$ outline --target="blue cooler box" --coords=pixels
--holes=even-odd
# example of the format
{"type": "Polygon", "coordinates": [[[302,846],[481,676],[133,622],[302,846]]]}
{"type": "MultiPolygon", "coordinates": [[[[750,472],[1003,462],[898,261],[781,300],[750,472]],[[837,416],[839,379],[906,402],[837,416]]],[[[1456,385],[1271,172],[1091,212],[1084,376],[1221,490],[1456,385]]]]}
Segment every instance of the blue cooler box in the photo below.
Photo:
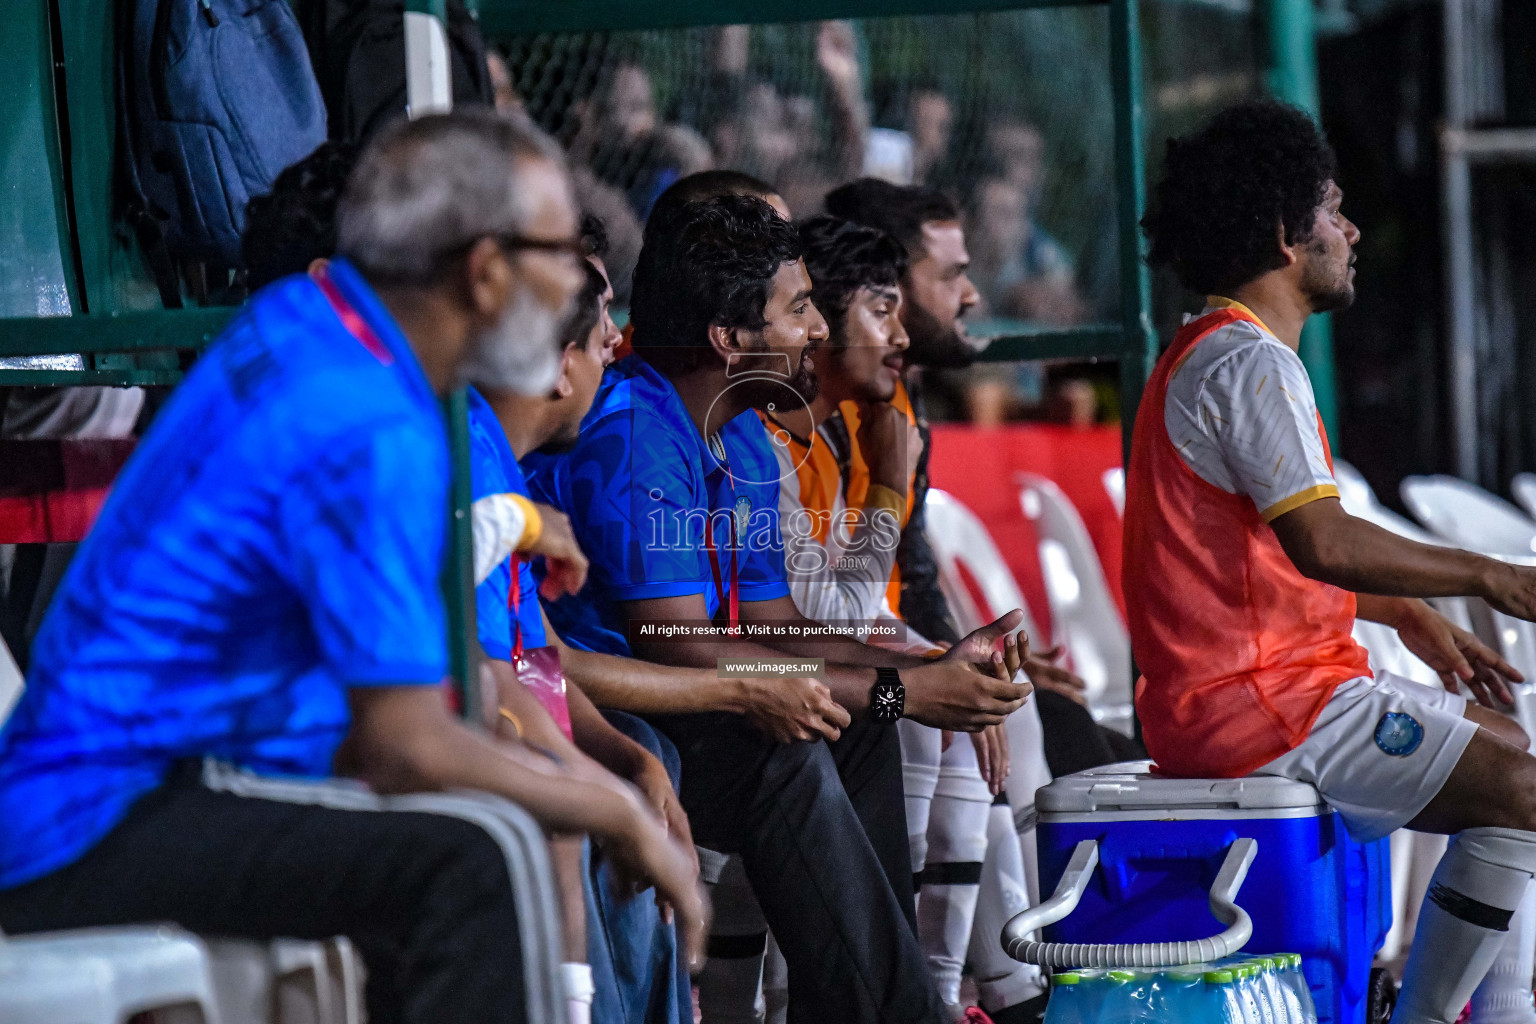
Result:
{"type": "Polygon", "coordinates": [[[1327,806],[1309,784],[1261,776],[1224,780],[1183,780],[1152,776],[1146,761],[1107,766],[1059,779],[1037,792],[1039,858],[1041,893],[1053,892],[1080,840],[1097,841],[1101,860],[1076,910],[1044,931],[1046,941],[1078,943],[1130,943],[1192,940],[1214,936],[1224,928],[1209,911],[1209,891],[1232,842],[1245,837],[1257,841],[1257,855],[1235,901],[1253,918],[1253,934],[1242,953],[1300,953],[1322,1024],[1362,1024],[1371,963],[1390,925],[1392,912],[1388,840],[1362,845],[1349,838],[1340,815],[1327,806]]]}

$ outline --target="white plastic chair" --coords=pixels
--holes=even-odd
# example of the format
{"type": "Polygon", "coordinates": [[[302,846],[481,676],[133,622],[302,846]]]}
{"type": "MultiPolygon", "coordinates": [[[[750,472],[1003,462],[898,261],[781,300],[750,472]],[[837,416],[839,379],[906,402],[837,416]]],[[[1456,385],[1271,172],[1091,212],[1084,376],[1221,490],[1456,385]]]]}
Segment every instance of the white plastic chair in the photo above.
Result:
{"type": "Polygon", "coordinates": [[[1053,620],[1054,642],[1064,645],[1074,671],[1086,681],[1089,704],[1096,720],[1129,736],[1133,730],[1133,690],[1129,636],[1109,587],[1096,551],[1078,512],[1055,482],[1034,474],[1019,474],[1020,502],[1024,515],[1035,523],[1039,538],[1040,558],[1053,620]]]}
{"type": "Polygon", "coordinates": [[[962,635],[991,621],[990,611],[1002,612],[1015,607],[1023,609],[1025,616],[1021,629],[1032,639],[1038,635],[1023,596],[1016,581],[986,528],[970,509],[948,492],[933,487],[928,493],[925,506],[928,538],[939,568],[940,586],[962,635]],[[988,607],[980,608],[957,570],[963,564],[980,589],[988,607]]]}
{"type": "MultiPolygon", "coordinates": [[[[25,1005],[39,993],[28,993],[33,976],[48,978],[47,986],[56,996],[64,987],[53,975],[54,965],[66,965],[91,982],[71,990],[70,1014],[86,1006],[86,987],[97,993],[89,997],[107,1016],[81,1019],[83,1024],[121,1024],[135,1014],[154,1010],[161,1024],[220,1024],[207,951],[199,939],[173,926],[92,929],[11,937],[0,943],[0,1006],[25,1005]]],[[[23,1024],[19,1011],[16,1016],[0,1013],[6,1024],[23,1024]]],[[[63,1024],[59,1017],[40,1017],[36,1024],[63,1024]]]]}
{"type": "MultiPolygon", "coordinates": [[[[939,567],[940,583],[962,634],[986,624],[993,615],[1015,607],[1025,611],[1020,628],[1029,638],[1039,636],[1019,587],[983,523],[952,494],[931,488],[926,501],[927,535],[939,567]],[[962,564],[980,587],[988,608],[978,608],[959,572],[962,564]]],[[[1006,791],[1024,849],[1026,872],[1033,886],[1032,896],[1038,896],[1038,867],[1034,860],[1035,792],[1051,781],[1050,769],[1044,758],[1043,729],[1037,705],[1032,700],[1006,721],[1013,762],[1006,791]]]]}
{"type": "Polygon", "coordinates": [[[97,960],[63,959],[42,954],[24,956],[0,951],[0,1020],[10,1024],[118,1024],[113,1006],[110,967],[97,960]]]}
{"type": "Polygon", "coordinates": [[[1400,494],[1411,512],[1432,532],[1461,547],[1489,554],[1529,558],[1536,554],[1536,522],[1509,503],[1482,489],[1453,476],[1410,476],[1401,483],[1400,494]]]}
{"type": "Polygon", "coordinates": [[[1124,519],[1125,497],[1125,473],[1123,467],[1114,467],[1105,471],[1102,476],[1102,482],[1118,514],[1124,519]]]}
{"type": "Polygon", "coordinates": [[[0,726],[4,725],[19,698],[24,687],[24,680],[4,641],[0,639],[0,726]]]}
{"type": "Polygon", "coordinates": [[[1519,505],[1530,515],[1536,516],[1536,473],[1523,472],[1516,475],[1511,482],[1511,489],[1519,505]]]}

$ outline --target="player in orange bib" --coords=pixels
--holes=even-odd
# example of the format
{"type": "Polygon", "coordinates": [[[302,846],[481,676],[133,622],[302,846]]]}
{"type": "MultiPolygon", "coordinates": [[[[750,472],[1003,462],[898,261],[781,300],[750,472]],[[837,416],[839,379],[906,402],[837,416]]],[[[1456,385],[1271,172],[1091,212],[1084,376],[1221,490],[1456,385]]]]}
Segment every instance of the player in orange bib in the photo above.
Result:
{"type": "Polygon", "coordinates": [[[1536,571],[1457,550],[1414,543],[1346,514],[1338,500],[1329,447],[1298,350],[1301,327],[1312,313],[1347,307],[1353,299],[1355,226],[1343,215],[1331,148],[1306,113],[1272,101],[1253,101],[1225,111],[1199,131],[1168,143],[1165,175],[1145,223],[1153,262],[1169,266],[1187,289],[1208,296],[1202,314],[1188,318],[1152,372],[1137,417],[1127,478],[1124,582],[1134,654],[1143,672],[1136,698],[1147,746],[1163,772],[1186,777],[1275,774],[1312,783],[1361,841],[1379,838],[1400,827],[1452,835],[1421,912],[1394,1024],[1455,1021],[1471,998],[1474,1024],[1531,1024],[1535,935],[1529,881],[1536,872],[1536,764],[1522,730],[1492,708],[1512,701],[1505,680],[1522,678],[1476,638],[1443,619],[1422,597],[1479,596],[1504,613],[1536,620],[1536,571]],[[1371,669],[1351,633],[1356,615],[1393,626],[1409,649],[1441,673],[1443,691],[1371,669]],[[1457,696],[1460,683],[1478,702],[1457,696]]]}

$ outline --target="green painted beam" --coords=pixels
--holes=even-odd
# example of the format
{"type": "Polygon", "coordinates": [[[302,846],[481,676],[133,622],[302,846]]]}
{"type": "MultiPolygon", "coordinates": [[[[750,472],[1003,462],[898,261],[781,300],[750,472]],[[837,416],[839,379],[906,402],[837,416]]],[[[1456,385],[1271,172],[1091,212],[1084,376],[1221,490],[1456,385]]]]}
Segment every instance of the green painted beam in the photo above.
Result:
{"type": "Polygon", "coordinates": [[[997,337],[977,356],[978,362],[1002,362],[1061,359],[1078,360],[1119,360],[1124,351],[1124,330],[1116,324],[1106,324],[1056,330],[1029,331],[997,337]]]}
{"type": "Polygon", "coordinates": [[[129,367],[123,369],[47,370],[32,369],[28,370],[0,368],[0,386],[50,387],[99,386],[173,386],[180,383],[183,373],[176,369],[142,369],[129,367]]]}
{"type": "Polygon", "coordinates": [[[971,13],[1031,8],[1102,5],[1106,0],[893,0],[784,0],[775,6],[744,0],[491,0],[479,0],[479,18],[483,31],[491,38],[546,33],[655,29],[772,22],[777,23],[849,18],[971,13]]]}
{"type": "Polygon", "coordinates": [[[476,653],[478,645],[473,642],[476,631],[472,536],[472,482],[469,451],[470,445],[466,391],[461,388],[453,391],[443,404],[447,419],[452,460],[450,529],[442,579],[448,622],[450,672],[460,695],[463,717],[471,723],[483,722],[476,653]]]}
{"type": "Polygon", "coordinates": [[[204,348],[228,322],[235,309],[216,307],[203,309],[171,310],[89,316],[66,316],[31,318],[0,318],[0,356],[47,355],[82,353],[123,353],[204,348]]]}
{"type": "Polygon", "coordinates": [[[1143,92],[1138,0],[1112,0],[1110,11],[1110,61],[1115,119],[1115,154],[1117,193],[1117,229],[1120,271],[1122,352],[1120,362],[1123,443],[1127,463],[1134,421],[1143,389],[1158,355],[1158,341],[1151,322],[1151,280],[1146,258],[1146,243],[1140,227],[1146,204],[1143,92]]]}
{"type": "MultiPolygon", "coordinates": [[[[1310,112],[1315,118],[1320,114],[1317,67],[1316,24],[1312,0],[1264,0],[1260,8],[1260,25],[1268,89],[1277,97],[1310,112]]],[[[1310,317],[1302,332],[1299,353],[1310,377],[1319,412],[1330,436],[1337,442],[1337,399],[1331,314],[1310,317]]]]}

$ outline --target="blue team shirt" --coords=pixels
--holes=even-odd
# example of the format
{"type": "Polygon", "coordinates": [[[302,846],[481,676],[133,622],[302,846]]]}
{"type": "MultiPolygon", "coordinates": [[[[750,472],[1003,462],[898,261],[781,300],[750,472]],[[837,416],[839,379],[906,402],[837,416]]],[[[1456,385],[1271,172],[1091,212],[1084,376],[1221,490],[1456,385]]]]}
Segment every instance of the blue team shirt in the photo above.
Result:
{"type": "MultiPolygon", "coordinates": [[[[492,494],[513,493],[528,497],[529,491],[504,431],[488,403],[478,391],[470,387],[467,394],[473,498],[477,499],[492,494]]],[[[487,579],[476,587],[477,637],[487,656],[496,660],[511,661],[512,621],[508,597],[514,559],[508,558],[499,564],[487,579]]],[[[547,641],[542,619],[536,581],[527,560],[518,559],[519,594],[520,600],[518,613],[525,650],[545,646],[547,641]]]]}
{"type": "Polygon", "coordinates": [[[726,456],[724,464],[711,452],[673,386],[637,354],[607,369],[574,450],[558,456],[532,454],[522,461],[533,497],[564,510],[591,565],[583,592],[545,606],[551,622],[567,644],[620,655],[630,655],[629,623],[619,606],[627,601],[702,593],[708,615],[714,616],[721,603],[703,539],[706,520],[710,523],[718,554],[722,588],[728,595],[732,513],[736,516],[739,601],[762,601],[788,596],[778,515],[779,466],[757,414],[748,410],[718,431],[726,456]]]}
{"type": "Polygon", "coordinates": [[[346,330],[316,284],[306,277],[289,277],[258,294],[188,374],[124,469],[89,536],[81,545],[37,637],[25,691],[0,738],[0,888],[15,886],[75,862],[118,824],[136,800],[160,784],[177,758],[214,756],[262,773],[325,776],[349,724],[347,688],[380,684],[438,684],[447,672],[445,612],[439,588],[449,486],[449,458],[441,408],[405,338],[359,274],[338,260],[330,277],[387,349],[375,355],[346,330]]]}

